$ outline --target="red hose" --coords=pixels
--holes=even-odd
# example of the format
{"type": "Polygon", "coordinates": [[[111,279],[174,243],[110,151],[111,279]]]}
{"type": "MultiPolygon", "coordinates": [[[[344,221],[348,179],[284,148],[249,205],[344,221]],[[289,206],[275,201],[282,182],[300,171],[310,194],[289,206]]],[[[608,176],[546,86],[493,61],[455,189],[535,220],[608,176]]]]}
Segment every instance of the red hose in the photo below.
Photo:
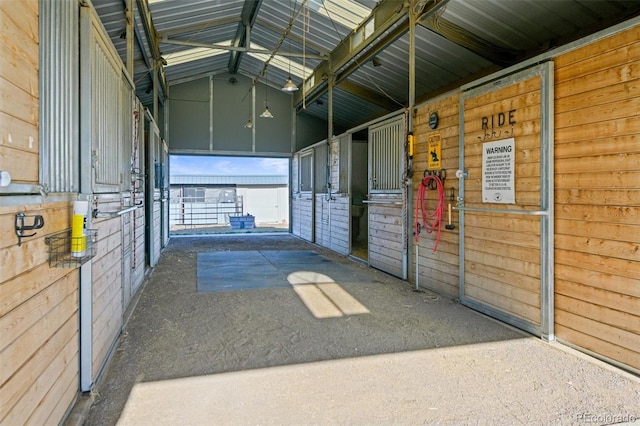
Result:
{"type": "Polygon", "coordinates": [[[423,178],[418,189],[415,210],[415,221],[414,232],[416,244],[419,243],[419,234],[422,229],[426,229],[429,234],[437,230],[436,239],[433,252],[436,252],[440,240],[442,224],[442,220],[444,216],[444,189],[442,181],[439,177],[432,175],[428,175],[423,178]],[[427,212],[425,194],[431,180],[435,181],[436,186],[438,203],[434,211],[427,212]]]}

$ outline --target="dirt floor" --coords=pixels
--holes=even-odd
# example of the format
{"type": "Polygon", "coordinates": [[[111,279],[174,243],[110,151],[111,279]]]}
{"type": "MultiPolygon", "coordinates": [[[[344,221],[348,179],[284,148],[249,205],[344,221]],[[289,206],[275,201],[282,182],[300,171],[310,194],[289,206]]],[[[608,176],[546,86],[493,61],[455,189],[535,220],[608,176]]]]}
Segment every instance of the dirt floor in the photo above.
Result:
{"type": "MultiPolygon", "coordinates": [[[[459,305],[455,301],[427,291],[415,292],[410,284],[286,234],[172,238],[146,284],[115,351],[109,367],[92,396],[94,403],[86,417],[85,425],[177,425],[312,424],[316,425],[427,424],[610,424],[640,420],[640,379],[558,344],[549,344],[459,305]],[[308,282],[303,291],[320,289],[325,295],[349,301],[354,310],[342,309],[343,315],[318,317],[299,288],[264,288],[255,290],[197,293],[197,253],[238,250],[312,250],[369,281],[342,279],[331,287],[333,296],[319,284],[308,282]]],[[[251,264],[237,264],[237,281],[251,264]]]]}

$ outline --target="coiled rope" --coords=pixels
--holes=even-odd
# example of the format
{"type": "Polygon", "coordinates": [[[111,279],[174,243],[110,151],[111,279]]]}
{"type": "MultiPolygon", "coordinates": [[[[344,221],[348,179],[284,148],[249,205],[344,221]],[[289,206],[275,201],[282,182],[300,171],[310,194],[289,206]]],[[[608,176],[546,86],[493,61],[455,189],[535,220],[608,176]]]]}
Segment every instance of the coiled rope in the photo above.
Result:
{"type": "Polygon", "coordinates": [[[442,222],[444,215],[445,206],[444,197],[444,188],[442,180],[438,176],[432,175],[427,175],[422,180],[418,190],[415,208],[415,220],[414,233],[416,245],[419,243],[419,236],[422,229],[429,233],[437,231],[435,244],[433,249],[433,253],[437,250],[441,234],[442,222]],[[433,188],[432,180],[435,184],[437,195],[437,204],[435,209],[431,211],[427,210],[426,190],[431,186],[433,188]]]}

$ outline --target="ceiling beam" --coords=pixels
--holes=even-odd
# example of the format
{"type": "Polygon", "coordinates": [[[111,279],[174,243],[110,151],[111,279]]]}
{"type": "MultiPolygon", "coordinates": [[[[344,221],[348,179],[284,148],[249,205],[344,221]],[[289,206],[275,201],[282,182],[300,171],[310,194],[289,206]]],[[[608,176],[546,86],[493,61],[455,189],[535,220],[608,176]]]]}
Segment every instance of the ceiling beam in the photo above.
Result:
{"type": "Polygon", "coordinates": [[[348,65],[336,74],[336,82],[339,82],[345,79],[359,68],[377,55],[381,51],[405,34],[408,28],[408,17],[406,22],[404,22],[385,34],[382,38],[376,40],[372,43],[370,48],[356,58],[348,65]]]}
{"type": "Polygon", "coordinates": [[[169,37],[186,33],[191,32],[201,32],[207,29],[211,29],[215,31],[216,27],[221,25],[225,25],[237,23],[241,22],[241,19],[238,17],[232,17],[213,21],[208,21],[204,23],[200,23],[192,25],[176,28],[161,32],[163,33],[158,34],[163,37],[169,37]]]}
{"type": "Polygon", "coordinates": [[[376,91],[371,90],[368,88],[348,80],[344,80],[334,86],[351,94],[374,104],[388,110],[394,110],[399,108],[398,104],[393,101],[392,100],[376,91]]]}
{"type": "MultiPolygon", "coordinates": [[[[157,72],[158,74],[160,86],[164,94],[168,93],[166,80],[162,64],[162,60],[159,48],[158,38],[152,20],[150,11],[146,0],[137,0],[138,11],[140,15],[146,38],[150,47],[152,56],[154,60],[150,70],[153,73],[157,72]]],[[[143,56],[146,56],[144,49],[142,49],[143,56]]]]}
{"type": "MultiPolygon", "coordinates": [[[[275,33],[280,34],[283,29],[266,20],[258,18],[255,23],[255,24],[259,26],[264,27],[275,33]]],[[[320,55],[322,55],[324,59],[328,58],[328,51],[323,47],[312,42],[308,40],[304,40],[306,47],[314,50],[320,55]]],[[[293,41],[302,44],[303,42],[303,38],[294,34],[295,33],[289,33],[287,37],[288,41],[293,41]]],[[[308,54],[305,56],[310,57],[308,54]]],[[[281,53],[278,54],[282,55],[281,53]]]]}
{"type": "MultiPolygon", "coordinates": [[[[245,52],[266,54],[269,55],[273,53],[272,50],[243,47],[239,47],[226,45],[221,45],[209,43],[195,42],[191,41],[166,38],[163,37],[160,41],[163,44],[169,44],[186,46],[207,48],[230,51],[236,53],[245,53],[245,52]]],[[[305,57],[315,59],[326,59],[328,55],[320,55],[289,52],[279,52],[278,55],[288,57],[305,57]]]]}
{"type": "Polygon", "coordinates": [[[504,48],[496,45],[447,20],[443,19],[435,14],[431,14],[423,17],[418,23],[420,25],[456,44],[474,53],[495,64],[505,67],[512,65],[522,60],[524,52],[512,49],[504,48]]]}
{"type": "Polygon", "coordinates": [[[407,15],[407,5],[393,0],[382,0],[371,12],[370,18],[366,20],[337,45],[329,54],[329,58],[318,65],[309,78],[313,78],[313,85],[305,88],[305,82],[302,83],[302,89],[294,93],[293,105],[299,110],[304,98],[308,103],[323,95],[328,89],[328,78],[358,56],[364,49],[369,47],[378,38],[404,20],[408,22],[407,15]],[[375,27],[368,37],[362,37],[367,23],[372,19],[375,27]],[[359,43],[355,42],[359,38],[366,38],[359,43]]]}
{"type": "MultiPolygon", "coordinates": [[[[236,35],[232,41],[230,46],[239,47],[250,47],[250,31],[255,21],[259,9],[262,3],[262,0],[245,0],[241,16],[241,21],[238,25],[236,35]]],[[[228,65],[228,69],[231,74],[237,73],[240,63],[243,51],[231,51],[228,65]]]]}

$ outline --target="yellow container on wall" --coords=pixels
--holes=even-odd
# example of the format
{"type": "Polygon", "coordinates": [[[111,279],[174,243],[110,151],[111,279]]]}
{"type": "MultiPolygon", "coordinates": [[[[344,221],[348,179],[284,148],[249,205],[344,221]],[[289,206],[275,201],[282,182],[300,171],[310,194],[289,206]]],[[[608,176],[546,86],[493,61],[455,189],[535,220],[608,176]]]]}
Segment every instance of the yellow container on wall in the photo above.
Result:
{"type": "Polygon", "coordinates": [[[86,253],[86,241],[85,228],[86,216],[88,209],[88,201],[74,201],[73,211],[71,233],[71,245],[70,249],[72,257],[83,257],[86,253]]]}

